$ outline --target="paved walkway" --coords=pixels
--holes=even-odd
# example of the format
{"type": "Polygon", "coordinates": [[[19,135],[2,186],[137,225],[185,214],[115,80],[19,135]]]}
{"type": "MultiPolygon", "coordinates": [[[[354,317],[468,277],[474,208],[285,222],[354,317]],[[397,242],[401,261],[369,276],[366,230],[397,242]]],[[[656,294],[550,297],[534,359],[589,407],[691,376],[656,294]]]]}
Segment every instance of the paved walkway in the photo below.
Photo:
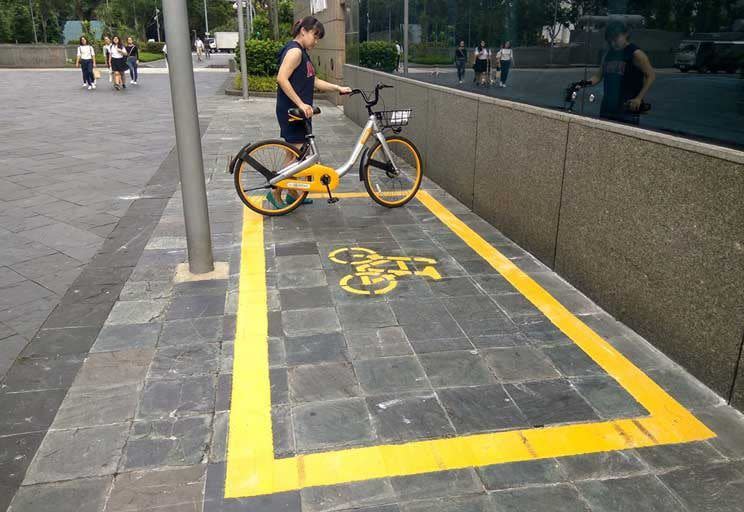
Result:
{"type": "MultiPolygon", "coordinates": [[[[244,211],[224,170],[227,157],[247,141],[276,136],[273,101],[216,98],[204,142],[215,258],[230,265],[225,279],[174,284],[175,267],[186,258],[179,193],[168,201],[101,329],[74,350],[78,337],[42,341],[38,350],[77,358],[78,364],[25,367],[27,378],[38,383],[36,396],[13,389],[13,382],[28,381],[10,372],[0,402],[11,414],[0,425],[9,435],[0,438],[0,483],[11,489],[10,474],[23,483],[10,505],[13,511],[243,510],[248,511],[585,511],[730,511],[740,509],[744,488],[744,418],[644,341],[435,185],[426,181],[421,197],[402,209],[385,210],[364,196],[353,173],[343,181],[344,198],[334,206],[320,199],[288,216],[265,220],[244,211]],[[350,255],[372,252],[404,261],[415,275],[399,277],[393,289],[371,289],[357,283],[350,255]],[[39,405],[47,389],[62,397],[59,408],[39,405]],[[33,379],[47,367],[47,377],[33,379]]],[[[342,162],[359,128],[328,104],[315,127],[325,164],[342,162]]]]}

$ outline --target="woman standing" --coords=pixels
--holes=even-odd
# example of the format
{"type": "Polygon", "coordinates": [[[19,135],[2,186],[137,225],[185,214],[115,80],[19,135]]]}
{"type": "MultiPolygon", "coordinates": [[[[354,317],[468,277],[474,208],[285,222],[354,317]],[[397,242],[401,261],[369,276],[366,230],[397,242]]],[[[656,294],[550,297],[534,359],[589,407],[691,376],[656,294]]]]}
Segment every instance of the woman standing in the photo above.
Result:
{"type": "MultiPolygon", "coordinates": [[[[288,113],[289,108],[297,107],[309,120],[313,114],[313,95],[315,87],[322,92],[336,92],[348,95],[352,89],[327,82],[316,77],[315,70],[308,52],[314,48],[319,40],[323,38],[325,33],[322,23],[312,16],[306,16],[293,25],[291,33],[294,38],[287,43],[279,53],[278,58],[279,70],[277,76],[278,89],[277,93],[276,114],[282,138],[299,149],[305,141],[305,132],[304,123],[290,123],[288,113]]],[[[276,189],[267,194],[266,199],[276,208],[284,208],[285,204],[280,195],[282,190],[276,189]]],[[[286,199],[290,205],[298,197],[288,193],[286,199]]],[[[310,199],[303,202],[312,202],[310,199]]]]}
{"type": "Polygon", "coordinates": [[[131,36],[127,38],[127,44],[125,48],[127,53],[127,58],[126,62],[129,69],[131,82],[133,85],[137,85],[138,75],[139,51],[138,46],[134,42],[133,38],[131,36]]]}
{"type": "Polygon", "coordinates": [[[462,85],[465,74],[465,64],[467,60],[467,52],[464,41],[460,41],[459,45],[455,51],[455,62],[457,69],[458,81],[462,85]]]}
{"type": "Polygon", "coordinates": [[[509,73],[510,68],[513,62],[513,52],[510,41],[507,41],[497,55],[497,59],[499,60],[501,72],[500,87],[505,88],[509,73]]]}
{"type": "Polygon", "coordinates": [[[102,47],[104,57],[104,61],[107,67],[108,71],[108,75],[109,82],[112,82],[112,76],[113,74],[110,65],[110,58],[111,40],[108,36],[104,36],[102,47]]]}
{"type": "Polygon", "coordinates": [[[488,59],[490,59],[491,53],[487,47],[485,41],[481,41],[480,45],[474,51],[475,59],[474,68],[476,77],[475,81],[481,85],[485,85],[485,78],[488,65],[488,59]]]}
{"type": "Polygon", "coordinates": [[[80,43],[77,49],[76,65],[81,67],[83,78],[83,87],[87,87],[88,91],[96,88],[93,69],[95,69],[95,52],[93,47],[88,43],[87,38],[84,36],[80,38],[80,43]]]}
{"type": "Polygon", "coordinates": [[[118,36],[113,36],[110,51],[110,66],[113,72],[114,84],[114,89],[126,88],[124,81],[124,74],[128,68],[127,65],[127,51],[125,47],[118,36]]]}

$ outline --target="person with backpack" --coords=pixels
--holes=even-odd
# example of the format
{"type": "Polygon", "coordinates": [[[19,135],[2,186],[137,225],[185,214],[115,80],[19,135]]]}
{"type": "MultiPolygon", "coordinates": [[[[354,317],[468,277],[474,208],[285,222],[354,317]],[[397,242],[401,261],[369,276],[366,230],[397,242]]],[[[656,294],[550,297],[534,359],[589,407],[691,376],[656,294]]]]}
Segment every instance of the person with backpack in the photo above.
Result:
{"type": "Polygon", "coordinates": [[[455,64],[456,64],[458,80],[459,84],[462,84],[465,74],[465,66],[467,59],[467,52],[464,41],[460,41],[459,45],[455,51],[455,64]]]}
{"type": "Polygon", "coordinates": [[[131,36],[127,38],[127,43],[125,47],[127,54],[127,58],[126,62],[129,69],[131,82],[132,85],[138,85],[138,75],[139,53],[139,48],[134,42],[133,38],[131,36]]]}
{"type": "MultiPolygon", "coordinates": [[[[321,92],[336,92],[342,94],[352,93],[350,88],[331,83],[316,77],[314,66],[308,52],[314,48],[319,40],[325,36],[324,25],[314,17],[307,16],[294,23],[291,32],[293,39],[284,45],[278,55],[277,91],[276,114],[282,139],[299,149],[305,141],[305,130],[304,123],[289,123],[288,109],[297,107],[309,121],[313,114],[313,104],[314,90],[317,89],[321,92]]],[[[280,189],[275,189],[267,193],[266,199],[277,209],[284,207],[280,189]]],[[[290,204],[297,198],[289,192],[290,204]]],[[[304,203],[312,203],[311,199],[305,199],[304,203]]]]}
{"type": "Polygon", "coordinates": [[[578,82],[574,85],[580,87],[593,86],[603,82],[604,92],[600,110],[600,118],[638,125],[640,120],[639,113],[651,108],[643,101],[655,79],[655,72],[646,53],[630,41],[629,29],[623,21],[612,20],[607,24],[605,35],[609,48],[603,58],[599,69],[591,79],[578,82]]]}
{"type": "Polygon", "coordinates": [[[81,67],[83,78],[83,87],[87,87],[88,91],[96,88],[95,82],[94,71],[92,71],[96,68],[95,59],[95,51],[92,45],[89,44],[86,37],[82,36],[80,39],[80,43],[77,49],[76,65],[81,67]]]}

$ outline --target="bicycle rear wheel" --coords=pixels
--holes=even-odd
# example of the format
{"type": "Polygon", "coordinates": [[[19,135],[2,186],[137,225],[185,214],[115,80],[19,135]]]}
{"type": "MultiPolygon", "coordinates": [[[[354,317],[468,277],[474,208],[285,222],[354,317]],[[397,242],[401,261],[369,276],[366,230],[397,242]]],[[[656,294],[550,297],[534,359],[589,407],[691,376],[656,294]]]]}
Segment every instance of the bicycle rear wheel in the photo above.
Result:
{"type": "Polygon", "coordinates": [[[267,140],[253,144],[246,149],[245,156],[237,162],[234,174],[234,181],[237,193],[244,204],[253,211],[266,216],[275,216],[287,214],[297,208],[307,196],[307,192],[291,192],[285,189],[271,188],[268,184],[269,180],[285,167],[299,158],[299,150],[293,146],[281,140],[267,140]]]}
{"type": "Polygon", "coordinates": [[[398,170],[397,172],[388,163],[381,145],[379,141],[372,146],[362,172],[365,188],[372,199],[381,205],[390,208],[403,206],[413,198],[420,187],[423,176],[423,165],[421,157],[413,142],[401,136],[392,136],[385,139],[393,156],[393,160],[398,170]]]}

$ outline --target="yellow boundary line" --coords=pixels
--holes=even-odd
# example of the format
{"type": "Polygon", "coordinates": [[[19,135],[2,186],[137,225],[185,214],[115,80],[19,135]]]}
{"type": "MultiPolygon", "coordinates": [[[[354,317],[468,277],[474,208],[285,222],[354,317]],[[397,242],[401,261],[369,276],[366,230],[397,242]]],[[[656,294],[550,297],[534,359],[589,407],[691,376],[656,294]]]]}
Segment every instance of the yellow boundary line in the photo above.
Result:
{"type": "MultiPolygon", "coordinates": [[[[491,265],[554,324],[611,376],[651,414],[636,418],[497,432],[392,445],[381,445],[294,456],[275,460],[273,445],[267,335],[268,330],[263,225],[263,218],[246,209],[244,215],[238,314],[236,333],[225,489],[226,498],[250,497],[315,486],[322,486],[394,476],[409,475],[469,467],[702,440],[716,435],[619,352],[569,311],[537,283],[425,191],[419,191],[417,199],[491,265]]],[[[366,193],[336,193],[340,197],[366,197],[366,193]]]]}

